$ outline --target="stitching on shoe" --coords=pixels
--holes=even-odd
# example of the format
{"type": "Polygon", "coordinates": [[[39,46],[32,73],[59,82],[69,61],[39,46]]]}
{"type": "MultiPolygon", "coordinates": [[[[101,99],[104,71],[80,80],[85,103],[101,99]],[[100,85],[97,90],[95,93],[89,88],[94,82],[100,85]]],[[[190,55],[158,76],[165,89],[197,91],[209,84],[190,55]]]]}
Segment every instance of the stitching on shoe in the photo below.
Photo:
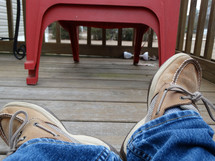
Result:
{"type": "Polygon", "coordinates": [[[176,73],[178,73],[178,71],[187,59],[185,60],[184,60],[182,64],[179,66],[174,74],[173,79],[172,77],[172,82],[170,83],[173,83],[176,77],[176,73]]]}
{"type": "Polygon", "coordinates": [[[199,85],[199,89],[200,91],[201,78],[202,76],[201,72],[202,74],[202,69],[198,61],[195,61],[196,65],[196,68],[198,65],[199,71],[198,69],[199,78],[198,76],[199,85]]]}
{"type": "Polygon", "coordinates": [[[201,68],[198,62],[192,58],[188,58],[190,59],[186,59],[180,66],[176,71],[173,78],[172,83],[177,84],[178,79],[180,74],[186,66],[190,63],[192,63],[195,67],[197,70],[198,74],[197,78],[198,76],[198,86],[199,84],[198,88],[200,87],[201,81],[201,68]]]}
{"type": "Polygon", "coordinates": [[[190,60],[194,60],[191,58],[184,60],[182,64],[178,67],[175,73],[173,78],[172,83],[176,84],[178,80],[180,74],[183,70],[188,64],[190,60]]]}

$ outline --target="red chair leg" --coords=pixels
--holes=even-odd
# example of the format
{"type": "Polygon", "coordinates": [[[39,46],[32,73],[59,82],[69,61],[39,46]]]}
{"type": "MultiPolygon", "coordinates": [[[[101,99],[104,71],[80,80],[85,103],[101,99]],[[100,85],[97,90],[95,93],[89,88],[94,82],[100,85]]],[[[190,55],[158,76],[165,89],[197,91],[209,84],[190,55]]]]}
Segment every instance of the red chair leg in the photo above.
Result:
{"type": "Polygon", "coordinates": [[[141,51],[141,47],[143,35],[148,29],[149,27],[145,25],[143,26],[137,27],[135,31],[135,35],[134,54],[133,64],[136,65],[139,63],[139,56],[141,51]]]}
{"type": "Polygon", "coordinates": [[[73,55],[73,59],[75,63],[78,63],[79,61],[79,32],[78,28],[79,29],[77,25],[74,25],[76,24],[71,22],[65,21],[59,21],[59,23],[65,30],[69,32],[70,39],[71,43],[71,46],[73,55]]]}
{"type": "Polygon", "coordinates": [[[79,61],[79,33],[78,29],[79,30],[78,26],[74,25],[71,25],[69,31],[70,38],[71,44],[73,55],[73,59],[75,63],[78,63],[79,61]]]}
{"type": "Polygon", "coordinates": [[[28,73],[28,77],[26,79],[26,83],[29,85],[33,85],[37,84],[38,80],[38,70],[36,69],[32,70],[29,70],[28,73]]]}
{"type": "MultiPolygon", "coordinates": [[[[29,85],[33,85],[37,84],[38,80],[39,72],[40,56],[41,48],[42,44],[40,42],[39,49],[37,57],[36,65],[34,69],[29,69],[28,72],[28,77],[26,79],[26,83],[29,85]]],[[[42,40],[41,41],[42,43],[42,40]]]]}
{"type": "Polygon", "coordinates": [[[27,52],[25,65],[25,69],[29,70],[28,71],[28,76],[26,79],[27,84],[36,84],[38,81],[38,76],[40,59],[40,55],[42,46],[44,31],[46,27],[45,24],[42,23],[42,15],[37,12],[39,10],[40,6],[37,5],[37,1],[26,1],[26,11],[26,46],[27,52]]]}

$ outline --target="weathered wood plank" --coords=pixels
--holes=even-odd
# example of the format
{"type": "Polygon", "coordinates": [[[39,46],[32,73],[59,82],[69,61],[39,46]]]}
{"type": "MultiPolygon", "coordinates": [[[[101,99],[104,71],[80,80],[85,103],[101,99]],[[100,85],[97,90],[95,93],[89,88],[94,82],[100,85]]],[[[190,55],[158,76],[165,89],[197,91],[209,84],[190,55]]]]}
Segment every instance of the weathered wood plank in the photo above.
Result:
{"type": "MultiPolygon", "coordinates": [[[[115,65],[112,66],[108,65],[87,64],[77,65],[71,62],[70,64],[64,64],[46,63],[41,63],[40,67],[40,71],[47,70],[45,71],[49,70],[58,69],[57,73],[65,71],[70,70],[70,72],[78,71],[87,70],[91,71],[91,73],[103,73],[101,72],[108,73],[120,73],[116,70],[119,70],[123,72],[123,73],[141,74],[147,74],[150,70],[151,72],[150,76],[151,75],[153,75],[157,70],[157,68],[152,66],[154,66],[154,64],[152,63],[145,63],[141,65],[143,67],[137,66],[132,66],[131,64],[127,66],[123,66],[115,65]]],[[[0,71],[9,71],[14,70],[15,67],[17,70],[18,71],[23,71],[24,69],[24,65],[23,63],[11,62],[2,62],[0,65],[0,71]],[[6,65],[9,67],[5,68],[5,66],[6,65]]]]}
{"type": "MultiPolygon", "coordinates": [[[[136,81],[138,80],[133,81],[127,80],[110,80],[84,79],[54,79],[50,81],[49,79],[41,79],[39,83],[40,88],[41,87],[49,87],[68,88],[84,88],[84,89],[93,87],[94,89],[98,88],[99,89],[108,89],[112,88],[113,89],[136,89],[143,90],[143,89],[147,90],[149,86],[150,81],[136,81]]],[[[8,78],[1,78],[0,81],[0,86],[13,87],[20,87],[27,86],[25,81],[25,77],[21,78],[12,79],[8,80],[8,78]]],[[[203,92],[215,92],[215,85],[207,80],[203,79],[200,91],[203,92]]]]}
{"type": "MultiPolygon", "coordinates": [[[[134,76],[135,75],[144,75],[144,74],[149,76],[150,75],[154,75],[156,71],[151,70],[129,70],[117,69],[119,70],[111,69],[91,69],[87,68],[83,69],[77,68],[73,68],[55,67],[41,67],[41,73],[44,72],[51,72],[52,74],[63,73],[68,73],[76,75],[83,73],[81,74],[86,74],[90,75],[91,74],[100,75],[100,74],[105,76],[114,74],[113,75],[117,74],[122,75],[127,74],[129,78],[130,75],[134,76]]],[[[13,72],[14,70],[14,68],[12,67],[10,67],[6,69],[1,69],[0,71],[4,71],[13,72]]],[[[22,66],[21,68],[17,68],[17,72],[22,72],[24,70],[22,66]]]]}
{"type": "Polygon", "coordinates": [[[133,123],[137,122],[143,118],[146,115],[147,107],[146,103],[124,103],[102,102],[88,102],[66,101],[60,101],[52,100],[54,101],[42,100],[26,100],[24,97],[22,100],[18,100],[14,99],[0,99],[0,108],[2,107],[9,102],[20,101],[32,103],[48,109],[52,111],[61,121],[78,121],[89,122],[87,121],[94,122],[116,122],[133,123]]]}
{"type": "MultiPolygon", "coordinates": [[[[129,63],[132,61],[125,61],[128,63],[124,64],[117,64],[117,62],[112,62],[112,64],[104,64],[96,63],[96,61],[101,61],[98,59],[87,63],[83,62],[78,64],[72,62],[64,63],[63,64],[64,59],[59,59],[59,62],[50,61],[50,62],[42,60],[41,59],[40,67],[40,71],[49,72],[57,72],[55,73],[64,72],[72,72],[80,73],[78,72],[91,73],[117,73],[126,74],[124,73],[131,74],[143,74],[152,75],[157,71],[158,67],[157,60],[156,62],[150,61],[147,62],[145,61],[140,62],[140,65],[136,66],[133,66],[133,65],[129,63]]],[[[2,61],[0,65],[0,71],[14,71],[15,67],[17,71],[23,71],[24,69],[24,61],[20,61],[16,60],[14,61],[2,61]],[[9,67],[5,68],[6,64],[9,67]]]]}
{"type": "MultiPolygon", "coordinates": [[[[18,61],[14,59],[12,55],[8,56],[0,55],[0,94],[0,108],[10,101],[24,101],[36,104],[49,109],[54,112],[59,119],[65,124],[69,132],[76,134],[83,134],[98,137],[110,143],[119,150],[122,142],[133,125],[144,117],[147,111],[146,103],[147,93],[147,88],[152,75],[148,72],[151,68],[152,73],[157,70],[157,66],[141,66],[135,67],[130,64],[133,60],[111,59],[105,59],[93,58],[91,59],[83,58],[81,63],[77,65],[71,63],[72,57],[53,57],[41,56],[40,80],[37,86],[27,86],[25,83],[25,78],[27,75],[27,71],[22,69],[24,61],[18,61]],[[55,69],[58,72],[54,72],[51,68],[55,69]],[[68,70],[74,70],[72,73],[68,70]]],[[[203,94],[214,103],[215,84],[203,80],[201,90],[203,94]]],[[[203,117],[207,123],[214,124],[210,119],[202,103],[199,103],[199,108],[203,117]]],[[[5,154],[7,146],[0,140],[0,154],[5,154]]],[[[150,63],[155,64],[158,62],[151,62],[150,63]]]]}
{"type": "MultiPolygon", "coordinates": [[[[0,92],[5,94],[4,95],[0,95],[0,99],[7,99],[12,98],[21,99],[25,98],[26,99],[47,100],[62,100],[69,101],[67,100],[80,101],[86,101],[111,102],[130,102],[145,103],[146,101],[147,90],[133,89],[95,89],[92,87],[91,89],[75,88],[58,88],[60,87],[52,88],[47,88],[41,87],[38,83],[38,86],[33,86],[19,87],[13,88],[15,87],[0,87],[0,92]]],[[[212,92],[202,92],[205,96],[213,102],[215,102],[214,93],[212,92]]]]}
{"type": "MultiPolygon", "coordinates": [[[[111,64],[109,64],[105,62],[103,64],[101,63],[97,63],[101,61],[101,59],[92,59],[91,61],[91,57],[88,62],[87,62],[85,58],[81,59],[81,63],[78,64],[73,62],[70,58],[70,57],[67,59],[58,59],[58,61],[54,61],[54,59],[47,60],[43,60],[43,57],[42,57],[40,65],[40,69],[45,68],[69,68],[71,69],[75,68],[84,69],[89,69],[102,70],[107,69],[107,70],[111,69],[115,71],[119,69],[124,70],[124,72],[129,71],[135,71],[135,70],[140,72],[142,69],[143,71],[142,72],[152,70],[150,71],[155,71],[159,68],[158,67],[157,61],[140,61],[140,63],[136,66],[132,65],[132,60],[125,61],[125,59],[121,60],[123,59],[119,60],[122,62],[116,62],[110,59],[109,60],[107,59],[111,64]]],[[[0,65],[0,70],[3,70],[12,69],[15,67],[17,67],[19,69],[24,69],[24,59],[23,61],[19,61],[17,60],[11,55],[13,58],[14,59],[10,61],[8,60],[2,59],[2,61],[0,65]],[[9,67],[5,68],[6,64],[9,67]]]]}
{"type": "MultiPolygon", "coordinates": [[[[36,100],[48,100],[52,101],[56,100],[63,101],[72,101],[93,102],[113,102],[134,103],[146,103],[147,95],[147,90],[127,89],[96,89],[68,88],[50,88],[38,87],[39,85],[38,86],[16,87],[17,88],[11,87],[0,87],[0,92],[5,94],[4,95],[0,95],[0,99],[10,99],[15,98],[18,100],[26,99],[29,100],[35,99],[36,100]]],[[[212,92],[202,92],[202,94],[214,103],[215,103],[214,93],[212,92]]]]}
{"type": "Polygon", "coordinates": [[[215,84],[211,82],[210,82],[207,80],[203,79],[201,85],[200,91],[206,91],[204,92],[209,91],[214,91],[215,87],[215,84]]]}
{"type": "Polygon", "coordinates": [[[215,83],[215,69],[214,71],[215,67],[215,62],[204,59],[199,57],[193,56],[200,64],[202,68],[203,72],[203,77],[208,80],[214,83],[215,83]]]}
{"type": "MultiPolygon", "coordinates": [[[[84,79],[54,79],[51,81],[48,79],[40,79],[39,86],[42,87],[49,87],[68,88],[80,88],[87,89],[85,88],[104,89],[137,89],[141,90],[143,89],[147,90],[149,85],[150,81],[138,81],[120,80],[110,80],[84,79]]],[[[1,78],[0,81],[0,86],[15,87],[20,87],[27,86],[26,84],[25,77],[21,78],[12,79],[8,80],[8,78],[1,78]]],[[[215,91],[215,89],[212,85],[212,87],[208,87],[207,91],[215,91]]]]}
{"type": "Polygon", "coordinates": [[[94,89],[68,88],[45,88],[37,86],[29,86],[25,87],[0,87],[0,92],[5,94],[4,95],[0,95],[0,99],[8,99],[15,98],[20,100],[25,98],[25,99],[46,100],[54,100],[71,101],[71,100],[75,101],[106,102],[124,102],[128,103],[129,102],[142,103],[146,102],[146,96],[147,90],[121,89],[94,89]]]}
{"type": "MultiPolygon", "coordinates": [[[[39,80],[46,78],[53,79],[87,79],[111,80],[133,80],[146,81],[150,81],[152,77],[152,75],[148,76],[150,75],[143,76],[145,75],[130,74],[129,77],[127,74],[107,73],[97,73],[93,74],[89,73],[57,73],[59,74],[53,73],[48,73],[40,71],[39,76],[39,80]]],[[[7,77],[8,79],[12,79],[23,78],[27,77],[27,71],[21,72],[10,71],[12,72],[4,71],[2,71],[0,77],[0,78],[4,78],[7,77]]]]}

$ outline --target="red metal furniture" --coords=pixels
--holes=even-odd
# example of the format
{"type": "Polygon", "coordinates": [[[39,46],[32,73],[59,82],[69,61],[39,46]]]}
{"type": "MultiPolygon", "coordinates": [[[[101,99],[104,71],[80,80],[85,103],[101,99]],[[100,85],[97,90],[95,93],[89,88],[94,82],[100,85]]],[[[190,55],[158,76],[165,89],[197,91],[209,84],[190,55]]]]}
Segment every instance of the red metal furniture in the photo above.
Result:
{"type": "Polygon", "coordinates": [[[36,84],[38,80],[38,76],[41,50],[44,30],[49,24],[55,21],[59,21],[64,28],[69,31],[70,35],[73,52],[74,61],[79,61],[78,54],[78,36],[77,27],[78,25],[89,26],[103,27],[107,28],[132,27],[136,29],[135,49],[134,58],[134,64],[138,63],[143,33],[147,30],[148,26],[152,28],[157,33],[159,44],[159,63],[160,65],[171,56],[175,53],[175,49],[177,30],[180,0],[77,0],[26,0],[26,40],[27,56],[25,64],[25,69],[28,69],[27,84],[36,84]]]}

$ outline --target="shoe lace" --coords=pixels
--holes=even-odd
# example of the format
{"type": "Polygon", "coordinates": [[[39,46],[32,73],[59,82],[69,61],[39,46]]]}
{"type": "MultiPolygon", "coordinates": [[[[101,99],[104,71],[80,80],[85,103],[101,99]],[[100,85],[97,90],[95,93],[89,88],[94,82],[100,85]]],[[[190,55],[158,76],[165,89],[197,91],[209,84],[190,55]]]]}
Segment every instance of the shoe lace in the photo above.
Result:
{"type": "Polygon", "coordinates": [[[156,114],[158,114],[160,111],[161,106],[168,91],[173,91],[183,93],[186,95],[184,96],[182,96],[181,99],[188,99],[195,103],[199,101],[199,100],[203,100],[202,101],[205,106],[207,110],[209,115],[214,122],[215,122],[215,119],[210,109],[210,106],[215,112],[215,106],[206,98],[199,92],[198,91],[193,93],[191,92],[190,92],[182,87],[178,85],[172,84],[170,87],[166,88],[159,104],[156,114]]]}
{"type": "MultiPolygon", "coordinates": [[[[9,155],[16,151],[16,146],[18,142],[22,141],[26,138],[25,136],[21,138],[20,137],[22,133],[22,130],[26,124],[27,124],[29,120],[28,118],[28,114],[24,111],[18,111],[14,113],[10,120],[9,125],[9,138],[8,136],[9,148],[10,148],[8,153],[6,154],[9,155]],[[16,120],[17,115],[21,114],[21,113],[25,115],[25,118],[21,125],[19,127],[13,135],[13,126],[15,125],[13,125],[15,118],[16,120]]],[[[43,126],[38,123],[34,123],[34,127],[35,126],[51,134],[56,137],[57,135],[58,137],[58,135],[50,130],[43,126]]]]}
{"type": "Polygon", "coordinates": [[[27,124],[28,120],[28,114],[24,111],[17,111],[11,118],[9,124],[9,138],[8,136],[9,142],[9,146],[10,150],[8,154],[10,154],[14,152],[17,144],[18,142],[24,140],[25,138],[26,137],[20,138],[19,138],[21,134],[21,132],[24,126],[27,124]],[[15,119],[18,114],[22,114],[21,113],[25,115],[25,119],[19,127],[13,135],[13,124],[15,119]]]}

